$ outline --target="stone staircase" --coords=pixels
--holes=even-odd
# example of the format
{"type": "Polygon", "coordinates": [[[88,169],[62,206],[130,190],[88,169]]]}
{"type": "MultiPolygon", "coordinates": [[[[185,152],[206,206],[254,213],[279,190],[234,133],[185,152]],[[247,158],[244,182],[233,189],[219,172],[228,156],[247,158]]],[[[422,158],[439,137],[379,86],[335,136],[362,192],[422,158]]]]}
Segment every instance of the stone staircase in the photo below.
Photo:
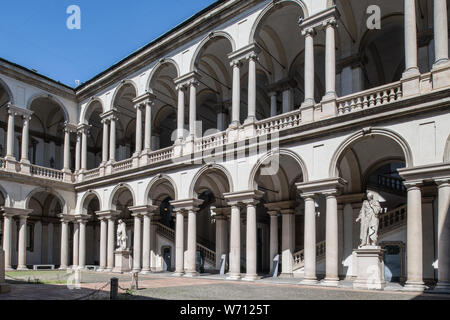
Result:
{"type": "MultiPolygon", "coordinates": [[[[210,264],[211,266],[215,266],[216,260],[216,256],[215,252],[202,245],[198,243],[197,244],[197,251],[200,251],[206,263],[210,264]]],[[[158,222],[157,227],[157,233],[172,242],[175,243],[175,230],[168,227],[158,222]]]]}

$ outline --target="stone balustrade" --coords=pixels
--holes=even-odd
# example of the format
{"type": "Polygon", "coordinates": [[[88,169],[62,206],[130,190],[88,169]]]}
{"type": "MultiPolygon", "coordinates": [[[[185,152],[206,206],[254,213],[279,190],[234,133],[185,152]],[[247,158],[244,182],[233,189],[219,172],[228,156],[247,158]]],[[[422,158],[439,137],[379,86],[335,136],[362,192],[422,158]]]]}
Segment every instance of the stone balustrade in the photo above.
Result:
{"type": "MultiPolygon", "coordinates": [[[[295,270],[304,267],[304,249],[293,254],[293,258],[294,262],[293,269],[295,270]]],[[[325,257],[326,251],[326,241],[323,241],[316,244],[316,256],[317,260],[318,260],[325,257]]]]}
{"type": "Polygon", "coordinates": [[[301,124],[301,110],[296,110],[291,112],[280,115],[267,119],[261,120],[256,123],[256,131],[258,136],[270,134],[276,132],[294,127],[295,127],[301,124]]]}
{"type": "Polygon", "coordinates": [[[167,160],[169,160],[173,158],[173,147],[169,147],[164,149],[163,149],[153,152],[149,155],[149,163],[151,164],[161,162],[167,160]]]}
{"type": "Polygon", "coordinates": [[[389,84],[378,87],[353,94],[337,99],[338,107],[338,115],[341,115],[365,109],[379,106],[398,101],[403,99],[402,86],[401,82],[395,82],[389,84]]]}
{"type": "Polygon", "coordinates": [[[227,133],[225,132],[221,132],[216,134],[211,135],[198,139],[195,143],[195,150],[196,152],[200,152],[209,149],[219,147],[226,144],[227,142],[227,133]]]}
{"type": "Polygon", "coordinates": [[[5,169],[6,167],[6,160],[2,158],[0,158],[0,169],[5,169]]]}
{"type": "Polygon", "coordinates": [[[49,168],[47,168],[35,165],[31,165],[31,175],[45,178],[53,180],[62,181],[64,180],[64,176],[63,171],[49,168]]]}
{"type": "Polygon", "coordinates": [[[85,178],[86,180],[93,179],[100,177],[100,169],[98,168],[90,170],[89,170],[85,172],[85,178]]]}
{"type": "Polygon", "coordinates": [[[407,207],[406,205],[390,211],[386,213],[380,215],[379,232],[381,234],[390,231],[399,227],[406,224],[407,211],[407,207]]]}

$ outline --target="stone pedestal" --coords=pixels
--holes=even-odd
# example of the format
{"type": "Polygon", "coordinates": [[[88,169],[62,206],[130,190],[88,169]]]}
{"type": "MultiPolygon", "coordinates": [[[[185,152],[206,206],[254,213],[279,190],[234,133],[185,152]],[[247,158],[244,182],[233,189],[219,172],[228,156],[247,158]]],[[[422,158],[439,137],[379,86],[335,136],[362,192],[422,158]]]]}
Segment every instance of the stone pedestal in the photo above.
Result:
{"type": "Polygon", "coordinates": [[[114,252],[115,260],[115,266],[113,270],[113,273],[126,273],[131,272],[131,251],[124,250],[122,251],[116,251],[114,252]]]}
{"type": "Polygon", "coordinates": [[[5,283],[5,266],[4,253],[3,249],[0,249],[0,294],[9,292],[10,290],[10,289],[9,285],[5,283]]]}
{"type": "Polygon", "coordinates": [[[356,274],[356,278],[353,284],[354,289],[382,290],[386,285],[384,271],[384,250],[377,246],[366,246],[359,249],[355,250],[356,262],[356,269],[354,274],[356,274]]]}

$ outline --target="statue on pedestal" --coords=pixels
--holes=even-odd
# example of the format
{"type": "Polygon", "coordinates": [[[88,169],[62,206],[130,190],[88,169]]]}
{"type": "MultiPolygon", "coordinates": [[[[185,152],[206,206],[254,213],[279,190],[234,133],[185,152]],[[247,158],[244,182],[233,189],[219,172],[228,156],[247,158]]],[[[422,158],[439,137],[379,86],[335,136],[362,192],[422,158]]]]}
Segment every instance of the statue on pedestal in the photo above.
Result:
{"type": "Polygon", "coordinates": [[[124,221],[120,219],[118,222],[117,237],[117,246],[118,246],[117,250],[122,251],[128,250],[127,249],[127,241],[128,239],[126,229],[126,225],[124,221]]]}
{"type": "Polygon", "coordinates": [[[365,200],[363,204],[358,218],[356,221],[357,222],[361,221],[361,227],[360,238],[361,242],[359,247],[370,246],[376,246],[378,238],[379,215],[382,211],[380,204],[377,200],[374,200],[374,194],[368,191],[367,196],[367,200],[365,200]]]}

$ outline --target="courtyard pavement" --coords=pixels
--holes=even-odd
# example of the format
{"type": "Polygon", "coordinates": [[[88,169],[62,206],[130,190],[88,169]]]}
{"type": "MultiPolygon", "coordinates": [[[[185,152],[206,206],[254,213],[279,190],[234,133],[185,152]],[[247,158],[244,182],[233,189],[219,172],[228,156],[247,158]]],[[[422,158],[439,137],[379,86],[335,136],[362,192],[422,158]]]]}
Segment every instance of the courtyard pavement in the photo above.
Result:
{"type": "Polygon", "coordinates": [[[186,277],[174,277],[169,273],[162,273],[147,275],[139,275],[139,290],[129,291],[131,284],[131,274],[122,275],[84,271],[80,273],[80,289],[69,289],[68,285],[74,285],[74,273],[62,271],[26,271],[24,272],[7,272],[7,281],[11,286],[11,292],[0,296],[0,300],[109,300],[109,283],[111,278],[115,277],[119,279],[119,299],[134,300],[228,300],[232,301],[241,300],[381,300],[450,300],[450,295],[442,294],[404,292],[400,291],[401,286],[392,284],[384,291],[355,290],[351,288],[351,282],[342,281],[339,288],[327,288],[320,286],[307,286],[298,284],[301,279],[280,279],[266,278],[251,282],[226,280],[224,276],[214,275],[204,275],[192,278],[186,277]]]}

